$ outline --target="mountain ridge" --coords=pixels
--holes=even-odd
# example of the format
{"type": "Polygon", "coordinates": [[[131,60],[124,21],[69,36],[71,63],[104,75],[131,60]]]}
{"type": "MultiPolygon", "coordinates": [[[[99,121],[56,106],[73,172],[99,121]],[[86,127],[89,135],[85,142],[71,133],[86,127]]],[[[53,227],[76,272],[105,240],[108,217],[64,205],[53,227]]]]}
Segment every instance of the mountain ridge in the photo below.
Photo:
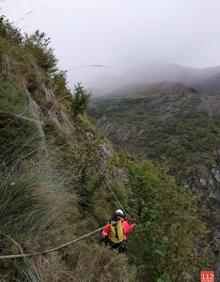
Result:
{"type": "Polygon", "coordinates": [[[134,68],[123,73],[117,76],[105,77],[105,79],[98,80],[97,82],[93,82],[94,86],[93,87],[95,96],[99,96],[108,95],[123,86],[126,86],[129,80],[129,85],[147,84],[154,83],[168,82],[175,83],[181,83],[189,87],[194,88],[200,91],[206,90],[215,93],[219,93],[220,91],[219,84],[215,82],[215,86],[210,87],[210,81],[216,77],[220,72],[220,66],[211,67],[203,68],[196,68],[186,67],[175,64],[156,63],[146,64],[146,65],[134,68]]]}

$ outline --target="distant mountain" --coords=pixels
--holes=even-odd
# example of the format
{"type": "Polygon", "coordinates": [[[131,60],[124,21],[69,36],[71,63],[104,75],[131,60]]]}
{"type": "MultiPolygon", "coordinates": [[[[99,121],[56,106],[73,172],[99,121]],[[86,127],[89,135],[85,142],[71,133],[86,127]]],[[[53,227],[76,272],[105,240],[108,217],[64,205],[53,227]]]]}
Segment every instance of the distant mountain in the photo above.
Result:
{"type": "Polygon", "coordinates": [[[197,85],[194,86],[199,90],[206,92],[213,93],[220,93],[220,72],[218,72],[218,73],[210,77],[209,78],[202,81],[197,85]]]}
{"type": "Polygon", "coordinates": [[[109,94],[119,89],[128,85],[135,87],[142,87],[143,85],[162,82],[169,82],[180,83],[193,88],[199,89],[201,91],[220,92],[220,66],[201,69],[197,68],[186,67],[175,64],[155,63],[149,63],[145,65],[137,67],[127,71],[120,75],[116,76],[107,76],[93,83],[96,90],[94,94],[98,96],[103,95],[109,94]]]}
{"type": "Polygon", "coordinates": [[[127,85],[121,87],[113,92],[108,94],[104,97],[118,98],[129,97],[129,98],[144,97],[148,94],[172,94],[188,92],[197,92],[197,90],[193,88],[185,86],[186,85],[176,82],[172,82],[164,81],[166,82],[153,83],[149,83],[145,84],[143,83],[127,85]]]}

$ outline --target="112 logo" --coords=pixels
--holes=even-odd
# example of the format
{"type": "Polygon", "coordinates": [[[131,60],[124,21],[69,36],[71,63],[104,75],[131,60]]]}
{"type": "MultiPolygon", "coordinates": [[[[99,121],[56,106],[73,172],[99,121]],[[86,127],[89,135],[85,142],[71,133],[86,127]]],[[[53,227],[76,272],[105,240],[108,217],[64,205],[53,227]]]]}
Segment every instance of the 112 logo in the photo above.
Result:
{"type": "Polygon", "coordinates": [[[201,274],[201,282],[214,282],[214,271],[202,271],[201,274]]]}

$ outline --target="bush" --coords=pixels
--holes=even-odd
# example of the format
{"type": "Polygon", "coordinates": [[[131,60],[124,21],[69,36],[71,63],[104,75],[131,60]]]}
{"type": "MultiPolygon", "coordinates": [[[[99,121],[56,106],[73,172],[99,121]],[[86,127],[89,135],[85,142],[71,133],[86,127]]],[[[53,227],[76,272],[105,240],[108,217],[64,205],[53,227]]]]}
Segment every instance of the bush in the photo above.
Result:
{"type": "Polygon", "coordinates": [[[54,89],[54,93],[56,97],[62,97],[67,96],[71,97],[71,93],[67,86],[67,82],[66,73],[65,71],[59,71],[55,73],[54,72],[52,79],[53,77],[54,89]]]}
{"type": "Polygon", "coordinates": [[[54,55],[53,53],[53,49],[49,46],[50,42],[50,38],[49,38],[44,34],[46,33],[42,33],[37,30],[36,32],[31,35],[26,35],[24,45],[33,54],[37,61],[38,66],[40,67],[49,73],[53,73],[57,70],[56,63],[57,65],[57,60],[54,55]]]}
{"type": "Polygon", "coordinates": [[[75,87],[74,93],[74,97],[72,98],[71,107],[72,111],[74,115],[75,116],[77,116],[79,114],[83,114],[86,110],[87,109],[91,94],[87,92],[79,82],[75,87]]]}
{"type": "Polygon", "coordinates": [[[12,25],[4,16],[0,16],[0,37],[3,38],[7,39],[11,41],[16,44],[21,44],[22,42],[22,37],[19,30],[12,25]]]}
{"type": "Polygon", "coordinates": [[[188,190],[181,187],[177,187],[173,178],[167,175],[164,170],[148,161],[139,162],[138,161],[129,163],[128,172],[130,176],[129,187],[132,191],[130,199],[130,213],[136,217],[139,221],[136,233],[131,239],[130,246],[132,261],[136,262],[138,269],[138,281],[157,281],[157,279],[163,279],[160,281],[182,281],[179,276],[186,271],[194,277],[193,281],[197,281],[199,271],[198,254],[196,251],[196,245],[205,230],[204,226],[199,219],[196,200],[188,190]]]}

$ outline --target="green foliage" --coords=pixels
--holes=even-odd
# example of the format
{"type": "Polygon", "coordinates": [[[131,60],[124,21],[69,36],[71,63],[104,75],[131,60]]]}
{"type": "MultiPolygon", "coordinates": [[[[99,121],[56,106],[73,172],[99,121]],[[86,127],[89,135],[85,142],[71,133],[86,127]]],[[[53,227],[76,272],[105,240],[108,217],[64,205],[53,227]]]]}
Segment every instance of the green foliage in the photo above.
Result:
{"type": "MultiPolygon", "coordinates": [[[[45,70],[38,64],[38,60],[37,56],[42,52],[45,53],[45,62],[47,61],[46,54],[44,49],[34,52],[34,51],[44,47],[37,47],[35,48],[33,44],[26,44],[25,41],[26,39],[20,34],[18,35],[22,38],[15,42],[11,39],[9,35],[2,33],[5,35],[0,37],[0,52],[1,74],[2,78],[9,80],[13,85],[21,87],[26,86],[32,92],[39,88],[42,83],[42,79],[46,80],[45,79],[45,70]],[[30,47],[28,49],[27,45],[30,47]]],[[[2,29],[8,31],[7,24],[3,22],[2,25],[2,29]]],[[[50,75],[50,73],[47,74],[50,75]]]]}
{"type": "Polygon", "coordinates": [[[171,174],[175,176],[180,183],[190,170],[189,168],[193,167],[195,172],[202,165],[208,165],[214,162],[213,151],[219,148],[220,136],[220,132],[219,128],[220,120],[220,116],[217,112],[210,116],[207,112],[202,112],[198,110],[202,94],[204,99],[208,99],[207,94],[203,93],[200,94],[187,92],[182,94],[161,95],[157,93],[153,94],[149,94],[144,97],[116,98],[97,99],[90,104],[89,113],[98,119],[105,116],[105,120],[103,125],[110,123],[109,132],[105,131],[111,140],[115,143],[126,149],[138,157],[156,160],[169,166],[171,174]],[[124,134],[119,134],[126,129],[128,138],[123,140],[124,134]]]}
{"type": "Polygon", "coordinates": [[[129,187],[132,191],[130,198],[129,210],[139,221],[135,236],[131,236],[130,245],[132,261],[136,262],[138,269],[138,281],[157,281],[158,278],[164,281],[182,281],[181,276],[185,271],[193,275],[194,281],[198,280],[199,267],[198,262],[198,255],[196,251],[196,245],[200,237],[204,233],[205,229],[199,218],[196,206],[196,198],[185,188],[176,186],[174,179],[166,174],[164,170],[149,161],[138,162],[138,161],[128,163],[129,183],[129,187]]]}
{"type": "Polygon", "coordinates": [[[0,16],[0,37],[10,40],[13,44],[21,44],[22,42],[22,37],[19,30],[12,25],[4,16],[0,16]]]}
{"type": "Polygon", "coordinates": [[[73,96],[71,104],[71,109],[74,115],[75,116],[77,116],[79,114],[83,114],[86,110],[87,109],[90,97],[90,94],[88,93],[87,92],[80,83],[75,86],[74,94],[74,98],[73,96]]]}
{"type": "Polygon", "coordinates": [[[195,165],[199,166],[201,163],[205,163],[207,158],[207,152],[211,155],[213,151],[217,149],[220,139],[220,132],[219,128],[220,116],[216,115],[214,118],[205,113],[199,113],[195,114],[183,114],[156,123],[149,128],[145,136],[145,143],[147,155],[150,158],[161,160],[164,158],[168,160],[171,171],[171,173],[181,179],[190,166],[195,165]]]}
{"type": "Polygon", "coordinates": [[[31,51],[31,52],[37,60],[37,64],[43,69],[48,72],[51,73],[55,72],[57,70],[56,65],[57,61],[53,53],[53,50],[50,46],[49,48],[50,40],[43,32],[41,33],[38,29],[37,31],[31,35],[26,35],[24,44],[27,49],[31,51]]]}
{"type": "Polygon", "coordinates": [[[65,71],[58,71],[53,74],[54,92],[56,97],[62,97],[69,96],[69,98],[71,97],[71,93],[67,86],[67,82],[66,73],[65,71]]]}

